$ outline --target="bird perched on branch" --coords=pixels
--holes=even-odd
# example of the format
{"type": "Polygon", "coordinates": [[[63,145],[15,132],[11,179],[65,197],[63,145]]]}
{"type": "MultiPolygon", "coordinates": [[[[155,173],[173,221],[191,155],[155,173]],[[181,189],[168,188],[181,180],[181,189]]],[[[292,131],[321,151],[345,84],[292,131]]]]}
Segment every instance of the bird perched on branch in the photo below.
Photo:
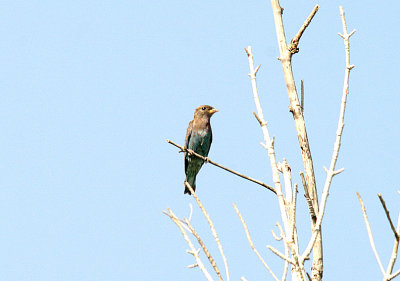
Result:
{"type": "MultiPolygon", "coordinates": [[[[197,153],[207,158],[209,152],[212,141],[212,132],[210,123],[210,119],[212,115],[218,111],[218,110],[208,105],[203,105],[198,107],[195,111],[193,120],[189,124],[186,135],[184,148],[192,150],[197,153]]],[[[196,186],[195,181],[196,181],[196,177],[204,162],[204,160],[200,158],[185,152],[185,173],[186,175],[185,182],[187,181],[195,191],[196,186]]],[[[188,193],[190,195],[189,189],[185,186],[184,194],[188,193]]]]}

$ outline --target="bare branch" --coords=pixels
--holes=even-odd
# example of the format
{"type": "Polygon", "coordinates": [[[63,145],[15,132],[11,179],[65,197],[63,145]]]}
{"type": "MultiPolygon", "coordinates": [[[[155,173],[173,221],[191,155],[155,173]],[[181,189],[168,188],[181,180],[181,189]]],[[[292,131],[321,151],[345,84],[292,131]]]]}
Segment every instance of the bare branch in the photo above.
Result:
{"type": "Polygon", "coordinates": [[[378,193],[378,197],[383,207],[388,220],[391,228],[394,234],[396,239],[398,240],[399,239],[399,235],[394,226],[392,221],[388,210],[386,206],[386,204],[382,197],[380,193],[378,193]]]}
{"type": "Polygon", "coordinates": [[[288,50],[293,54],[297,53],[299,52],[298,45],[301,37],[305,30],[308,26],[313,18],[317,12],[319,8],[319,5],[316,5],[313,10],[303,24],[298,32],[293,38],[291,41],[291,42],[288,47],[288,50]]]}
{"type": "Polygon", "coordinates": [[[187,252],[194,256],[195,260],[196,260],[196,264],[188,266],[190,267],[188,268],[193,268],[198,266],[205,276],[207,280],[212,281],[214,280],[208,272],[201,260],[199,254],[199,250],[196,250],[194,246],[186,232],[182,225],[182,223],[175,215],[172,211],[172,210],[168,208],[168,212],[163,211],[163,213],[170,217],[173,222],[177,225],[181,232],[185,240],[189,246],[190,250],[191,251],[187,250],[187,252]]]}
{"type": "Polygon", "coordinates": [[[269,245],[267,245],[267,248],[270,250],[275,254],[284,260],[290,263],[295,266],[296,266],[295,261],[294,261],[288,257],[279,252],[278,250],[273,247],[269,245]]]}
{"type": "Polygon", "coordinates": [[[244,175],[237,172],[233,170],[223,166],[211,160],[207,157],[205,157],[193,151],[194,150],[187,149],[179,145],[168,139],[166,141],[176,147],[180,148],[182,152],[186,152],[197,157],[202,159],[207,162],[211,164],[227,171],[238,176],[243,178],[260,185],[266,188],[276,194],[276,190],[272,187],[267,185],[264,183],[260,181],[244,175]]]}
{"type": "Polygon", "coordinates": [[[311,251],[313,247],[319,233],[326,205],[328,195],[333,176],[337,175],[345,169],[342,169],[335,171],[335,168],[340,148],[342,135],[344,126],[344,119],[347,97],[349,89],[349,80],[350,70],[354,67],[349,67],[350,63],[350,59],[349,38],[351,35],[347,34],[347,27],[342,7],[339,7],[343,25],[344,41],[345,47],[346,65],[344,82],[342,96],[340,112],[338,124],[334,146],[330,165],[329,170],[325,168],[327,175],[323,189],[321,203],[319,213],[315,224],[313,229],[313,233],[308,245],[302,256],[303,259],[307,257],[311,251]]]}
{"type": "Polygon", "coordinates": [[[203,205],[194,191],[190,184],[186,181],[185,180],[185,185],[189,190],[191,194],[195,199],[197,203],[204,215],[206,219],[209,224],[211,231],[219,249],[221,255],[224,262],[226,274],[227,281],[231,280],[230,279],[229,271],[227,261],[221,244],[213,223],[205,209],[203,205]]]}
{"type": "Polygon", "coordinates": [[[304,80],[301,80],[301,107],[303,115],[304,115],[304,80]]]}
{"type": "Polygon", "coordinates": [[[357,196],[359,200],[361,207],[363,215],[367,230],[371,246],[372,249],[374,253],[383,276],[386,276],[386,274],[384,270],[378,253],[376,249],[373,237],[372,232],[368,219],[364,204],[361,197],[359,193],[357,191],[357,196]]]}
{"type": "Polygon", "coordinates": [[[271,232],[275,240],[280,241],[284,238],[282,236],[280,237],[277,236],[273,230],[271,230],[271,232]]]}
{"type": "MultiPolygon", "coordinates": [[[[297,134],[304,167],[305,174],[307,182],[308,192],[313,204],[314,212],[318,215],[319,208],[318,203],[318,199],[312,156],[304,119],[296,88],[291,60],[293,54],[287,46],[285,33],[282,16],[282,8],[280,5],[279,0],[271,0],[277,38],[280,54],[279,59],[282,65],[283,72],[288,95],[290,103],[290,110],[293,116],[297,134]]],[[[314,247],[313,262],[313,280],[318,281],[322,279],[323,269],[323,264],[322,241],[321,235],[318,235],[316,246],[314,247]]],[[[292,50],[297,50],[297,46],[292,48],[292,50]]],[[[301,278],[306,280],[305,274],[301,278]]],[[[314,227],[316,222],[312,221],[314,227]]],[[[315,241],[313,241],[314,246],[315,241]]]]}
{"type": "Polygon", "coordinates": [[[287,215],[285,208],[285,201],[282,192],[282,187],[280,181],[279,173],[274,149],[273,140],[271,140],[269,132],[267,127],[267,123],[264,118],[262,109],[258,94],[256,77],[255,73],[254,64],[254,60],[251,46],[249,46],[245,49],[247,54],[249,63],[250,75],[254,101],[256,106],[258,119],[259,123],[260,123],[264,138],[264,142],[263,146],[267,149],[272,171],[275,190],[277,195],[280,208],[282,221],[286,229],[288,229],[287,215]]]}
{"type": "Polygon", "coordinates": [[[267,264],[258,251],[255,247],[253,243],[247,226],[241,214],[236,205],[237,204],[233,204],[233,206],[243,226],[249,243],[252,249],[258,257],[262,263],[273,277],[276,281],[280,281],[279,280],[267,264]]]}
{"type": "Polygon", "coordinates": [[[389,281],[398,276],[399,274],[400,276],[400,269],[395,273],[393,274],[388,277],[387,278],[388,281],[389,281]]]}
{"type": "Polygon", "coordinates": [[[300,172],[300,175],[304,189],[305,194],[304,195],[306,199],[306,201],[308,205],[309,211],[312,221],[316,221],[316,216],[313,205],[312,206],[312,201],[309,195],[306,181],[302,172],[300,172]]]}
{"type": "MultiPolygon", "coordinates": [[[[395,262],[396,262],[398,250],[399,244],[399,236],[397,236],[396,238],[395,236],[392,252],[391,257],[387,267],[386,274],[389,275],[392,273],[395,262]]],[[[396,232],[399,233],[400,233],[400,213],[399,213],[396,232]]]]}
{"type": "Polygon", "coordinates": [[[188,227],[190,231],[195,237],[202,248],[209,261],[217,275],[220,281],[223,281],[220,271],[214,259],[213,258],[202,240],[191,224],[189,220],[185,218],[185,223],[188,227]]]}

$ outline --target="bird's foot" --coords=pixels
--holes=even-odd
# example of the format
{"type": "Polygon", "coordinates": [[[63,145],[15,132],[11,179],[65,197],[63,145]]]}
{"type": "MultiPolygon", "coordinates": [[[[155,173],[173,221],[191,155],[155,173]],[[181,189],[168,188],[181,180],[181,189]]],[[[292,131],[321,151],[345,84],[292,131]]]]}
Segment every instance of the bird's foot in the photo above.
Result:
{"type": "Polygon", "coordinates": [[[205,157],[205,162],[208,163],[210,162],[210,159],[207,157],[205,157]]]}

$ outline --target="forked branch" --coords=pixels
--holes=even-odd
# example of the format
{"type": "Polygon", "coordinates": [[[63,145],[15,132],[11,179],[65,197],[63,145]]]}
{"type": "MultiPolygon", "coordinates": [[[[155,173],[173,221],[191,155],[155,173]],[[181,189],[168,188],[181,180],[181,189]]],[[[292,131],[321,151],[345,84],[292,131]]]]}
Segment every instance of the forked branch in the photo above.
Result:
{"type": "Polygon", "coordinates": [[[191,268],[196,267],[198,266],[205,276],[208,281],[213,281],[213,279],[205,267],[203,263],[200,258],[199,253],[200,249],[196,250],[194,246],[186,232],[186,231],[183,226],[183,222],[177,217],[175,215],[172,211],[172,210],[168,208],[168,212],[162,212],[165,214],[171,218],[171,219],[177,226],[181,232],[190,249],[191,250],[187,250],[188,253],[192,255],[195,259],[196,260],[196,264],[188,266],[191,268]]]}
{"type": "Polygon", "coordinates": [[[226,275],[227,281],[231,280],[230,279],[229,270],[226,257],[225,256],[223,249],[213,223],[209,215],[206,210],[191,186],[187,181],[185,181],[185,185],[189,190],[191,194],[195,199],[199,207],[203,213],[210,227],[213,236],[216,242],[221,255],[225,266],[226,275]]]}
{"type": "Polygon", "coordinates": [[[303,34],[305,30],[311,22],[311,21],[317,12],[319,8],[319,5],[316,5],[312,11],[309,16],[305,21],[298,32],[293,38],[291,41],[291,42],[288,47],[288,50],[293,54],[298,53],[299,51],[298,46],[300,39],[303,34]]]}

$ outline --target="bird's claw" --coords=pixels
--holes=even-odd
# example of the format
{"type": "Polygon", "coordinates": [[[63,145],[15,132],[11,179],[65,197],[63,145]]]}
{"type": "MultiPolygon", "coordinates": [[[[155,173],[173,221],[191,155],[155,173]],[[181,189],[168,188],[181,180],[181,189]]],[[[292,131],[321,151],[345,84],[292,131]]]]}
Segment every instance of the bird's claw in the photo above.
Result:
{"type": "Polygon", "coordinates": [[[205,162],[208,163],[210,162],[210,159],[207,157],[205,157],[205,162]]]}

